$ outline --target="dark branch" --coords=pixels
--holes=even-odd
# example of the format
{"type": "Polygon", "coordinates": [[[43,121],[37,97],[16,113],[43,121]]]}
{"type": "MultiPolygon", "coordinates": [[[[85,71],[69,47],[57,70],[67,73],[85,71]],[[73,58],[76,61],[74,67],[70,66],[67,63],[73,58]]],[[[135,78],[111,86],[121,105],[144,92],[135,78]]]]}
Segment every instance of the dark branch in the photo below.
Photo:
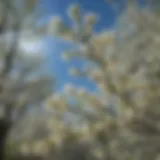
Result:
{"type": "Polygon", "coordinates": [[[20,32],[20,24],[17,24],[15,27],[14,35],[13,40],[14,40],[11,47],[10,51],[6,54],[4,65],[4,67],[0,76],[0,77],[4,77],[2,78],[6,77],[6,75],[10,72],[11,68],[12,70],[13,62],[17,52],[17,48],[19,40],[20,32]]]}

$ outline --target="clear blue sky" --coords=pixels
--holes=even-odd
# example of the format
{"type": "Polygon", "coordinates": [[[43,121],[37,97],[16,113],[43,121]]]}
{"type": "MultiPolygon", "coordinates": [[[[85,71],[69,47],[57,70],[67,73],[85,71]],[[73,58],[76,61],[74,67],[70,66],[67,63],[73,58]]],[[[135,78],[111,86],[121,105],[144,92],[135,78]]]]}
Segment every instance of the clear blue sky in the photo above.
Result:
{"type": "MultiPolygon", "coordinates": [[[[60,56],[63,51],[72,47],[71,45],[52,38],[47,38],[46,41],[46,51],[48,59],[48,63],[50,67],[50,71],[56,76],[57,80],[57,90],[62,89],[65,83],[73,83],[78,86],[83,86],[87,87],[91,90],[95,90],[95,85],[87,79],[85,78],[80,78],[82,79],[77,78],[73,78],[73,77],[69,75],[68,70],[71,66],[75,65],[78,66],[82,66],[82,62],[78,61],[78,60],[68,64],[62,61],[60,57],[60,56]]],[[[43,5],[46,7],[48,16],[55,15],[60,15],[66,22],[70,22],[66,14],[66,10],[69,5],[70,4],[75,3],[79,3],[85,12],[89,11],[97,13],[100,17],[99,23],[95,27],[95,31],[100,31],[101,29],[110,28],[112,27],[114,23],[115,17],[114,13],[110,7],[106,4],[104,0],[45,0],[43,5]]]]}

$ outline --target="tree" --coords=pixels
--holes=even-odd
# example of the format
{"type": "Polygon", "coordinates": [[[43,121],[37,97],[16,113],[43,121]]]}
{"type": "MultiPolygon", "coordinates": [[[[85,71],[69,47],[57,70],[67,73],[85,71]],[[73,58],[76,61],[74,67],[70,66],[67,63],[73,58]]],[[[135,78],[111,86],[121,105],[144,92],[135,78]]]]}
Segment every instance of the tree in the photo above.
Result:
{"type": "Polygon", "coordinates": [[[94,26],[97,22],[97,14],[86,14],[82,13],[79,4],[72,5],[69,9],[69,15],[73,22],[73,25],[69,26],[59,17],[53,17],[50,22],[49,26],[49,30],[52,34],[73,42],[80,46],[78,50],[74,50],[65,54],[63,58],[70,60],[76,57],[81,58],[86,62],[86,69],[72,69],[70,72],[77,76],[87,76],[96,82],[101,96],[94,95],[88,92],[82,92],[85,94],[75,94],[78,92],[73,87],[69,87],[69,92],[65,95],[53,96],[48,101],[48,106],[52,107],[54,112],[58,112],[57,117],[59,117],[68,111],[75,114],[80,115],[81,119],[86,120],[91,128],[89,138],[93,137],[95,144],[100,143],[100,150],[103,151],[103,158],[111,159],[154,159],[159,158],[159,151],[160,147],[159,142],[159,136],[160,132],[159,125],[160,109],[159,111],[160,98],[159,94],[160,88],[160,78],[159,73],[160,69],[159,42],[159,33],[160,29],[159,22],[159,3],[157,0],[153,1],[145,1],[144,6],[140,7],[134,0],[126,1],[124,10],[118,15],[116,22],[116,29],[112,31],[102,31],[98,33],[94,33],[94,26]],[[109,119],[103,108],[111,107],[114,112],[114,116],[110,114],[109,119]],[[89,119],[87,112],[90,106],[91,110],[88,111],[94,118],[89,119]],[[96,126],[99,122],[101,124],[97,132],[96,126]],[[73,100],[70,102],[70,94],[73,100]],[[80,107],[75,109],[73,106],[80,107]],[[69,98],[65,97],[69,94],[69,98]],[[65,102],[61,102],[63,98],[65,102]],[[101,147],[103,146],[104,150],[101,147]]]}
{"type": "Polygon", "coordinates": [[[41,13],[36,11],[36,7],[38,3],[36,0],[29,1],[27,0],[22,1],[16,0],[8,1],[10,0],[0,0],[0,10],[1,14],[0,21],[0,46],[1,50],[0,57],[0,115],[0,159],[4,160],[5,146],[8,135],[10,131],[14,126],[16,122],[20,121],[23,116],[27,110],[28,107],[35,105],[40,105],[45,97],[51,92],[52,84],[51,77],[47,74],[41,70],[43,66],[42,65],[44,61],[42,54],[38,53],[34,56],[29,55],[27,51],[23,47],[24,43],[28,41],[34,43],[41,40],[44,33],[44,27],[37,27],[37,22],[41,13]]]}

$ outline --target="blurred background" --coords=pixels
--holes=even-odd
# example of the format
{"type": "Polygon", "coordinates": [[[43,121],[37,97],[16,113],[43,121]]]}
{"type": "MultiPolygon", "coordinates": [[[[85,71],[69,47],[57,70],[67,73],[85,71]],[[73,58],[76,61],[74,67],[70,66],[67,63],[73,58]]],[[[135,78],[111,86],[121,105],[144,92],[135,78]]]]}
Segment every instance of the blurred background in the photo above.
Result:
{"type": "Polygon", "coordinates": [[[38,0],[0,0],[0,160],[52,160],[50,159],[62,160],[160,160],[160,52],[160,24],[159,20],[160,16],[160,2],[156,0],[38,0]]]}

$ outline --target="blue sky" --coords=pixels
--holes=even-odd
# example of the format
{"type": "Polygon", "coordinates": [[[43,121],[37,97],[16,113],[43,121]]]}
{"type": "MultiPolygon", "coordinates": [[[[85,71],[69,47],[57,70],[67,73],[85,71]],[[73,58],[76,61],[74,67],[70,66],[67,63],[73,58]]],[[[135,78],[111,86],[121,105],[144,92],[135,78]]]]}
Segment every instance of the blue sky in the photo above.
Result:
{"type": "MultiPolygon", "coordinates": [[[[61,54],[68,49],[71,49],[72,45],[50,37],[51,38],[46,38],[46,40],[45,45],[46,43],[45,50],[47,57],[48,63],[50,70],[51,73],[56,76],[57,80],[57,90],[62,89],[65,83],[72,83],[76,85],[77,86],[82,86],[86,87],[90,90],[95,90],[95,85],[91,81],[86,78],[73,78],[73,77],[69,75],[68,71],[70,67],[75,65],[80,67],[81,65],[82,67],[82,62],[78,61],[78,60],[71,63],[65,63],[60,57],[61,54]]],[[[81,6],[84,12],[93,12],[97,13],[100,17],[99,23],[95,26],[95,30],[96,32],[107,28],[112,28],[115,19],[115,15],[113,11],[110,6],[107,5],[104,0],[45,0],[42,5],[45,6],[48,17],[55,15],[60,15],[68,24],[69,20],[69,19],[66,14],[67,6],[68,8],[69,4],[75,3],[79,3],[81,6]]]]}

